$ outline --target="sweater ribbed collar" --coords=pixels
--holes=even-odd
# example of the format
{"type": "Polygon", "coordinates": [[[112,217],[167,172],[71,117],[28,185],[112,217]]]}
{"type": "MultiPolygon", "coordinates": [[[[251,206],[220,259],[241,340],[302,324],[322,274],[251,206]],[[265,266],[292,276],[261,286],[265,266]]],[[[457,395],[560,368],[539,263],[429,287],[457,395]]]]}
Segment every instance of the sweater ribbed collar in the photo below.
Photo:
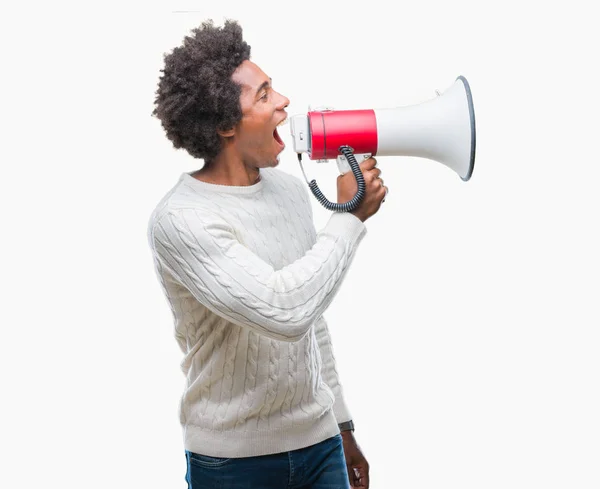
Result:
{"type": "Polygon", "coordinates": [[[222,193],[237,194],[253,194],[263,189],[266,173],[263,168],[260,171],[260,180],[255,184],[248,186],[239,186],[223,185],[204,182],[195,178],[191,174],[193,172],[183,172],[179,180],[201,191],[206,191],[222,193]]]}

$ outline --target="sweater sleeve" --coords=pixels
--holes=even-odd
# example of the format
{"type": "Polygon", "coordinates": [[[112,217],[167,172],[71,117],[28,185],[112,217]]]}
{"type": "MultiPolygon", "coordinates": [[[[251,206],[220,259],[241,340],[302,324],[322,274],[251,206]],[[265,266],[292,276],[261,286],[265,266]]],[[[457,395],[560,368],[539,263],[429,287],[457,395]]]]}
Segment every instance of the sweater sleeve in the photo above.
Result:
{"type": "Polygon", "coordinates": [[[157,258],[176,280],[186,287],[197,300],[210,310],[234,323],[276,340],[297,341],[303,337],[311,326],[326,310],[340,287],[359,244],[366,233],[366,227],[362,221],[350,213],[333,213],[325,227],[318,233],[315,244],[299,259],[278,271],[238,241],[232,227],[221,217],[214,213],[199,209],[186,208],[170,210],[159,219],[152,228],[150,239],[157,258]]]}
{"type": "Polygon", "coordinates": [[[339,378],[336,365],[331,338],[326,320],[322,317],[317,320],[315,327],[315,333],[321,357],[321,374],[324,381],[334,394],[335,398],[333,409],[338,424],[352,419],[351,414],[345,402],[343,395],[343,390],[339,378]]]}

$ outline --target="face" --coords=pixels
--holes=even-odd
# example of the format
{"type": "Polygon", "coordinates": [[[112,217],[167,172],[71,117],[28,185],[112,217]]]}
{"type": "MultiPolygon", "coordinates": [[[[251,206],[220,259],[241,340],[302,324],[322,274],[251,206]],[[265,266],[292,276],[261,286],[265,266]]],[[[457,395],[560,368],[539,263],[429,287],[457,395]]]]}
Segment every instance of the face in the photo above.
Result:
{"type": "Polygon", "coordinates": [[[258,66],[247,59],[236,70],[232,76],[232,80],[242,86],[240,101],[242,112],[242,119],[233,130],[233,142],[244,163],[259,168],[278,165],[278,156],[283,150],[285,146],[277,131],[277,126],[288,119],[285,109],[289,104],[289,100],[272,88],[272,81],[258,66]]]}

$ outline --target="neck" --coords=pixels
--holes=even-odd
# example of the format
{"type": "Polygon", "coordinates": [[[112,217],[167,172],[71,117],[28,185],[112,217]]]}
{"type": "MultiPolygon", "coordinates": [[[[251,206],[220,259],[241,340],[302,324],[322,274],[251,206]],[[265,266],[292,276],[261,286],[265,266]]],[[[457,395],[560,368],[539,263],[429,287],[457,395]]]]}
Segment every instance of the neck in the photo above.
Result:
{"type": "Polygon", "coordinates": [[[245,163],[238,155],[227,149],[223,149],[216,158],[211,161],[209,165],[193,173],[192,176],[204,182],[230,186],[248,186],[256,184],[260,179],[260,173],[258,168],[245,163]]]}

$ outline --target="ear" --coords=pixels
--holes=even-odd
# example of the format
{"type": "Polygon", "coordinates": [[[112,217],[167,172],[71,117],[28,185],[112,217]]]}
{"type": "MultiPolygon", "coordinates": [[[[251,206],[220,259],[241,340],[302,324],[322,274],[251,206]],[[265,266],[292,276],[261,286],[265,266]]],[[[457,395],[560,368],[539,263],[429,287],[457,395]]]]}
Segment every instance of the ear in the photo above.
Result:
{"type": "Polygon", "coordinates": [[[222,130],[217,130],[218,135],[224,137],[229,137],[234,136],[235,132],[235,128],[232,128],[227,130],[221,131],[222,130]]]}

